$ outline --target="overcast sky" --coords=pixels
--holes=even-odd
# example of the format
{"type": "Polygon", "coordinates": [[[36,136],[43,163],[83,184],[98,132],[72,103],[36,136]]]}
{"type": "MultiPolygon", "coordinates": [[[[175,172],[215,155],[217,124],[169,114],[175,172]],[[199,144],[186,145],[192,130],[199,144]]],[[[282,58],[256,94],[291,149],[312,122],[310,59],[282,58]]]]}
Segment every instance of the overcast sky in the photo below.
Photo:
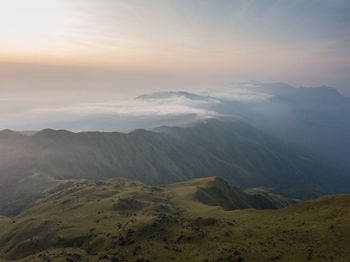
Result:
{"type": "Polygon", "coordinates": [[[335,87],[345,95],[350,95],[350,0],[140,0],[0,0],[0,91],[3,99],[58,99],[61,95],[65,99],[102,100],[108,97],[167,89],[182,90],[201,89],[229,82],[242,80],[283,81],[298,86],[311,86],[327,85],[335,87]]]}

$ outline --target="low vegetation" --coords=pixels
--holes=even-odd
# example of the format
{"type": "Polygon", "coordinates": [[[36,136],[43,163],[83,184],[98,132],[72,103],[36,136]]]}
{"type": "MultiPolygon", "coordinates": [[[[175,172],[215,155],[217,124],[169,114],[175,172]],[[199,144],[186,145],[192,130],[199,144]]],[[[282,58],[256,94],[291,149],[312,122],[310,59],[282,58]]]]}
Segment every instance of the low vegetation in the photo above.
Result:
{"type": "Polygon", "coordinates": [[[290,205],[284,208],[276,209],[281,203],[280,198],[266,192],[262,193],[255,191],[249,194],[230,186],[220,178],[211,177],[163,186],[148,186],[140,182],[121,178],[100,181],[80,180],[66,181],[29,209],[14,217],[0,219],[0,257],[5,261],[169,261],[318,261],[349,261],[350,255],[350,196],[346,195],[325,196],[319,199],[290,205]]]}

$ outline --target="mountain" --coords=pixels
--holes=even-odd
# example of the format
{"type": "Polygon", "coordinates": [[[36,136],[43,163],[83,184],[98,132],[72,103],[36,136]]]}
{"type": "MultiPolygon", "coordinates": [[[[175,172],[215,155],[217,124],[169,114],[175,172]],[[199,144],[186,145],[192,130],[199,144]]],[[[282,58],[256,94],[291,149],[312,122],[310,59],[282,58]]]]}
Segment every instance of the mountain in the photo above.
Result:
{"type": "Polygon", "coordinates": [[[315,88],[294,88],[289,85],[275,84],[260,84],[260,86],[254,89],[272,95],[267,104],[259,104],[256,108],[246,120],[251,124],[267,132],[284,140],[304,147],[320,155],[326,160],[331,160],[343,165],[350,165],[348,156],[350,152],[350,141],[349,137],[350,127],[350,102],[334,88],[323,86],[315,88]]]}
{"type": "MultiPolygon", "coordinates": [[[[326,162],[333,162],[344,169],[350,168],[350,141],[349,137],[350,129],[350,99],[342,95],[334,87],[322,86],[312,88],[294,87],[285,83],[264,83],[256,81],[237,83],[231,83],[215,87],[209,90],[191,93],[180,91],[175,91],[145,94],[134,98],[119,100],[101,101],[94,103],[71,104],[67,102],[63,107],[56,104],[45,105],[46,109],[34,114],[31,110],[20,109],[21,113],[27,121],[21,121],[4,115],[3,128],[11,127],[16,130],[40,130],[46,127],[57,129],[65,129],[76,132],[84,131],[129,132],[136,129],[152,129],[162,125],[173,126],[184,126],[207,118],[238,119],[285,142],[299,147],[299,151],[308,151],[321,158],[326,162]]],[[[5,111],[11,112],[11,108],[19,107],[10,103],[5,111]]]]}
{"type": "Polygon", "coordinates": [[[285,195],[292,198],[309,199],[328,193],[350,192],[349,178],[341,169],[320,161],[310,155],[297,151],[283,143],[240,121],[222,121],[211,119],[183,128],[162,127],[152,131],[136,130],[127,134],[120,133],[86,132],[75,133],[63,130],[46,129],[29,136],[22,135],[8,130],[0,132],[0,214],[8,216],[15,215],[32,205],[36,200],[44,196],[49,190],[68,179],[103,179],[117,177],[136,179],[151,185],[167,184],[201,177],[220,176],[233,185],[244,188],[259,187],[272,188],[272,192],[285,195]]]}
{"type": "Polygon", "coordinates": [[[162,186],[149,186],[137,181],[118,178],[101,181],[71,180],[55,188],[44,198],[18,216],[8,219],[0,220],[0,259],[7,261],[189,261],[348,261],[350,238],[349,226],[350,220],[350,195],[326,196],[316,200],[296,204],[280,209],[268,209],[258,210],[253,208],[266,208],[267,203],[272,208],[275,204],[272,196],[247,194],[236,188],[230,186],[220,178],[212,177],[162,186]]]}
{"type": "MultiPolygon", "coordinates": [[[[202,95],[180,92],[157,93],[138,97],[153,103],[157,102],[180,103],[175,98],[181,97],[185,99],[184,105],[189,105],[193,108],[200,110],[198,114],[203,117],[214,116],[218,118],[230,118],[239,119],[263,131],[288,143],[292,143],[304,150],[310,151],[327,161],[332,161],[345,168],[350,166],[349,156],[350,152],[350,141],[349,137],[350,129],[350,99],[343,96],[334,88],[323,86],[312,88],[306,88],[302,87],[296,88],[284,83],[263,83],[255,81],[236,85],[229,85],[224,88],[215,88],[202,95]]],[[[192,121],[197,120],[194,116],[192,121]]]]}
{"type": "Polygon", "coordinates": [[[300,152],[300,148],[292,146],[272,137],[241,121],[223,121],[210,119],[186,128],[176,127],[161,127],[156,129],[156,131],[169,134],[183,141],[197,145],[228,163],[234,163],[244,170],[249,178],[247,182],[243,181],[236,181],[229,177],[222,176],[228,181],[233,184],[244,188],[260,186],[271,187],[276,187],[282,190],[286,194],[295,190],[294,195],[299,193],[298,198],[305,198],[302,192],[321,192],[326,188],[335,192],[340,189],[339,187],[331,189],[332,185],[345,183],[346,184],[349,178],[347,171],[325,162],[321,162],[318,158],[305,152],[300,152]]]}

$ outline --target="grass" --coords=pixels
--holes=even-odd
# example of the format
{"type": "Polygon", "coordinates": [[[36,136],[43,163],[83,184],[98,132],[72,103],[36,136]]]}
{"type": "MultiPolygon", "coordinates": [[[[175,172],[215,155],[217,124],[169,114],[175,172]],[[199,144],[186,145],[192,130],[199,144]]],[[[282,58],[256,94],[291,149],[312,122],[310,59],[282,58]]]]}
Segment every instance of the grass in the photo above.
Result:
{"type": "Polygon", "coordinates": [[[218,184],[217,178],[198,179],[166,186],[147,186],[140,182],[119,178],[95,182],[84,180],[77,180],[51,194],[31,208],[11,219],[5,218],[0,220],[0,255],[4,261],[105,261],[241,261],[331,261],[348,262],[350,257],[350,195],[336,195],[323,197],[319,199],[292,205],[285,208],[274,210],[268,209],[262,210],[248,209],[225,211],[222,206],[209,206],[195,199],[198,190],[210,188],[218,184]]]}

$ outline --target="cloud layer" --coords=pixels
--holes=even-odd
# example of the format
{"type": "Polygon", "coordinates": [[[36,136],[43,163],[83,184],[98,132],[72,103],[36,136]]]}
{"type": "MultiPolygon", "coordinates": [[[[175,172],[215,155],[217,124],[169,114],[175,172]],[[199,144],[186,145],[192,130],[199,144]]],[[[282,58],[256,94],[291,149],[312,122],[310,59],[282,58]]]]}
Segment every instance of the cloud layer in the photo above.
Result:
{"type": "Polygon", "coordinates": [[[249,89],[253,84],[243,83],[242,84],[225,88],[217,89],[210,89],[198,95],[185,92],[168,92],[156,93],[138,97],[131,99],[115,99],[110,101],[100,102],[90,102],[78,103],[74,101],[67,101],[63,103],[59,101],[49,101],[14,99],[3,100],[0,106],[1,114],[1,129],[10,128],[18,130],[36,130],[49,127],[54,128],[70,129],[75,131],[79,131],[87,129],[92,130],[124,131],[134,128],[148,128],[163,124],[179,124],[210,117],[216,117],[222,115],[219,109],[225,101],[245,103],[253,103],[266,100],[272,95],[266,94],[249,89]]]}

